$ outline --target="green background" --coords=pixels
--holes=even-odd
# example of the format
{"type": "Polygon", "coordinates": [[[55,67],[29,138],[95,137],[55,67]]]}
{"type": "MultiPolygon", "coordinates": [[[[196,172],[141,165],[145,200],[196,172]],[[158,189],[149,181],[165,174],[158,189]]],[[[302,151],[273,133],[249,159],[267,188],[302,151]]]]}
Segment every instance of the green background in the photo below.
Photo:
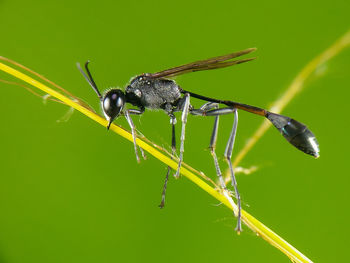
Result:
{"type": "MultiPolygon", "coordinates": [[[[140,164],[136,163],[132,144],[77,112],[65,123],[56,123],[66,112],[67,107],[51,102],[44,105],[41,99],[19,87],[1,84],[0,175],[0,262],[232,262],[289,262],[287,257],[246,228],[239,237],[234,231],[235,220],[229,210],[185,178],[169,181],[166,209],[158,209],[166,167],[151,156],[140,164]]],[[[2,0],[0,4],[0,21],[1,29],[0,54],[23,64],[61,85],[99,110],[98,99],[76,68],[75,63],[92,60],[91,69],[101,90],[114,86],[124,87],[131,77],[144,72],[153,72],[196,60],[253,47],[258,48],[256,61],[226,69],[189,74],[175,79],[183,88],[207,95],[267,107],[281,95],[304,65],[324,50],[349,29],[350,1],[326,1],[34,1],[2,0]]],[[[294,149],[272,128],[240,164],[245,167],[260,166],[255,174],[237,176],[245,209],[279,234],[315,262],[345,262],[348,257],[349,215],[348,131],[349,127],[348,102],[350,86],[350,50],[346,50],[331,61],[307,82],[306,89],[290,103],[283,113],[307,124],[318,137],[322,157],[316,160],[294,149]]],[[[213,120],[189,116],[185,148],[185,162],[215,178],[213,163],[207,148],[213,120]]],[[[170,149],[170,127],[168,117],[162,112],[148,112],[133,119],[139,130],[151,140],[170,149]]],[[[241,111],[235,152],[239,151],[263,119],[241,111]]],[[[222,156],[233,118],[228,116],[222,118],[217,152],[221,159],[222,168],[226,169],[222,156]]],[[[128,124],[121,118],[116,121],[125,128],[128,124]]],[[[0,78],[11,80],[5,73],[0,78]]],[[[201,102],[192,100],[196,107],[201,102]]]]}

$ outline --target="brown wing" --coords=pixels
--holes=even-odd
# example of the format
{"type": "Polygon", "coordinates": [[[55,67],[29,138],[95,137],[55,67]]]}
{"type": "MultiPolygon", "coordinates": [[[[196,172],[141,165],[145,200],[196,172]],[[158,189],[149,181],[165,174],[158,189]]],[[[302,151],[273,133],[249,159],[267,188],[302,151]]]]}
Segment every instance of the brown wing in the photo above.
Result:
{"type": "Polygon", "coordinates": [[[252,52],[256,50],[256,48],[250,48],[245,50],[221,56],[210,58],[205,60],[201,60],[169,69],[155,73],[148,73],[147,76],[154,78],[168,77],[172,77],[191,72],[221,68],[228,67],[237,64],[239,64],[253,60],[254,58],[250,58],[238,60],[228,61],[234,58],[242,56],[252,52]]]}

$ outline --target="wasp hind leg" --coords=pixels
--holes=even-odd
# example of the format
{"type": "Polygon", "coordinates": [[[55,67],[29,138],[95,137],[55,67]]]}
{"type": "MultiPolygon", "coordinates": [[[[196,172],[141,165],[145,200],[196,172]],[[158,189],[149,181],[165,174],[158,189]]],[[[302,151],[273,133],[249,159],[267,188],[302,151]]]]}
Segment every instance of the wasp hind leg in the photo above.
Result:
{"type": "Polygon", "coordinates": [[[209,147],[213,158],[216,171],[222,190],[227,191],[226,185],[223,178],[215,151],[218,131],[219,120],[219,116],[234,113],[234,121],[233,125],[228,142],[227,143],[224,156],[229,166],[230,170],[232,184],[234,188],[237,201],[238,210],[237,217],[237,223],[236,230],[239,234],[242,230],[241,225],[241,199],[238,190],[237,184],[234,173],[234,170],[232,166],[231,159],[237,128],[238,120],[238,116],[237,109],[229,107],[225,108],[219,108],[217,103],[210,102],[205,104],[199,109],[193,109],[189,112],[194,115],[209,116],[215,116],[215,119],[209,147]]]}

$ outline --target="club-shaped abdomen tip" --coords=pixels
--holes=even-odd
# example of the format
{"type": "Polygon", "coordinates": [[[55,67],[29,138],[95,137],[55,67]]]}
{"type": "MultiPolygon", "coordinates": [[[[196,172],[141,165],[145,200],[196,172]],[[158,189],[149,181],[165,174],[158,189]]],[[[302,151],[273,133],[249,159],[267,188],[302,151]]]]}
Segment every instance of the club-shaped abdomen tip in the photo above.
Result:
{"type": "MultiPolygon", "coordinates": [[[[319,145],[317,140],[314,134],[305,126],[305,130],[295,130],[296,135],[290,139],[290,143],[302,151],[313,156],[316,158],[320,157],[319,152],[319,145]]],[[[294,126],[293,124],[289,126],[284,129],[288,132],[290,132],[292,126],[294,126]]],[[[287,140],[289,139],[285,136],[287,140]]]]}
{"type": "Polygon", "coordinates": [[[294,146],[305,153],[313,156],[318,159],[319,155],[319,145],[317,140],[315,136],[307,127],[307,126],[295,120],[285,116],[277,114],[272,113],[268,113],[266,117],[271,121],[273,125],[277,128],[286,139],[288,141],[294,146]]]}

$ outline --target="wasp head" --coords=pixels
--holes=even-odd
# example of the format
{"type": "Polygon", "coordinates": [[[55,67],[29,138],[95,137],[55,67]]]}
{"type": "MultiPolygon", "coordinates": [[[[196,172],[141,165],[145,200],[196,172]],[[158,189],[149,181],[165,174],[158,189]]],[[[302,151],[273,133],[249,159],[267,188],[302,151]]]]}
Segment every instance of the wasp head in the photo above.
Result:
{"type": "Polygon", "coordinates": [[[112,89],[106,92],[101,100],[101,104],[104,114],[106,118],[109,122],[107,128],[108,129],[115,118],[119,116],[124,107],[125,103],[125,96],[123,92],[119,89],[112,89]]]}

